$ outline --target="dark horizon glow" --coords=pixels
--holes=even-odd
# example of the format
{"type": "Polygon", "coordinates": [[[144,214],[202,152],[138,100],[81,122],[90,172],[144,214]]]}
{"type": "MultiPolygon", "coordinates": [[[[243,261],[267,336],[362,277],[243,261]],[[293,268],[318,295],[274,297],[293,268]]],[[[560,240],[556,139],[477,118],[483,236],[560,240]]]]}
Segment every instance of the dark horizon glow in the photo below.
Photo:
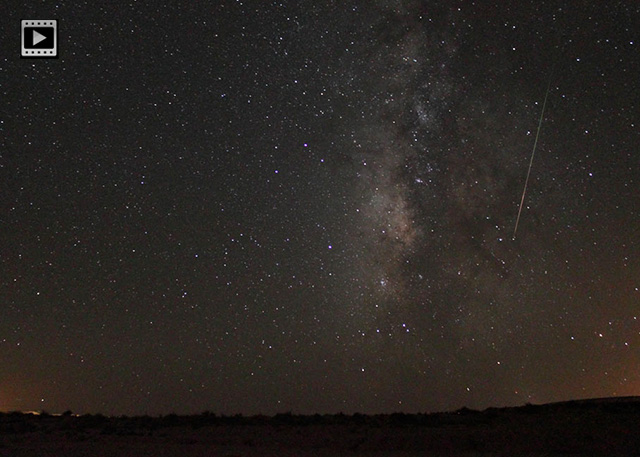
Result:
{"type": "Polygon", "coordinates": [[[62,1],[35,6],[13,1],[2,20],[6,34],[0,62],[0,410],[120,414],[276,414],[428,412],[600,397],[640,395],[640,298],[638,37],[640,6],[543,1],[507,6],[500,3],[393,1],[350,2],[284,1],[173,2],[158,5],[96,5],[62,1]],[[19,20],[31,18],[58,19],[60,59],[20,59],[19,20]],[[553,72],[516,240],[514,222],[552,65],[553,72]]]}

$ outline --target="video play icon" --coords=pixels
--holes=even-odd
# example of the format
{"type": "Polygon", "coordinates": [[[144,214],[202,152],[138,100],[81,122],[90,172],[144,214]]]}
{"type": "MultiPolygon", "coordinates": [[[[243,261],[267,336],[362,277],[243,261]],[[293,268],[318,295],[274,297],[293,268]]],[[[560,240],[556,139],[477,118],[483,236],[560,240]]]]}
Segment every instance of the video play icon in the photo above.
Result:
{"type": "Polygon", "coordinates": [[[57,58],[57,20],[21,20],[21,40],[22,44],[21,51],[21,57],[32,58],[57,58]]]}

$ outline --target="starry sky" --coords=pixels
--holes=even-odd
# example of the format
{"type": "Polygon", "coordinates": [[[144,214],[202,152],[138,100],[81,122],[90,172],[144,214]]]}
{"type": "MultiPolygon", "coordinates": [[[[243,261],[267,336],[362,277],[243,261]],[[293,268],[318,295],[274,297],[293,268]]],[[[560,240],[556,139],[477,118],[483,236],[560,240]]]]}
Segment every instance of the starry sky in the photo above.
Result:
{"type": "Polygon", "coordinates": [[[640,94],[638,90],[640,9],[636,2],[550,1],[314,1],[10,2],[2,17],[0,63],[0,409],[113,414],[219,413],[226,414],[427,412],[619,395],[640,395],[640,94]],[[20,59],[20,19],[58,19],[59,59],[20,59]],[[549,90],[517,237],[513,232],[547,86],[549,90]]]}

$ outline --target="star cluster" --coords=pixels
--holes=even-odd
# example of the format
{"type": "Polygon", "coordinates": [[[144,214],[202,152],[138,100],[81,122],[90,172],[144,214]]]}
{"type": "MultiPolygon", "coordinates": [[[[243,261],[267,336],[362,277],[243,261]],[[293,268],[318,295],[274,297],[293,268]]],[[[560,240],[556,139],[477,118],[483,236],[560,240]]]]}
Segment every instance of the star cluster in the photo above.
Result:
{"type": "Polygon", "coordinates": [[[630,2],[607,3],[542,1],[517,4],[377,0],[372,2],[242,1],[99,5],[61,1],[37,6],[16,3],[2,19],[4,47],[0,62],[0,305],[0,410],[45,410],[129,414],[211,411],[221,413],[409,412],[508,405],[586,397],[640,394],[640,287],[639,200],[638,37],[640,10],[630,2]],[[20,59],[17,31],[21,18],[58,18],[60,59],[20,59]],[[549,94],[517,239],[513,230],[547,83],[549,94]]]}

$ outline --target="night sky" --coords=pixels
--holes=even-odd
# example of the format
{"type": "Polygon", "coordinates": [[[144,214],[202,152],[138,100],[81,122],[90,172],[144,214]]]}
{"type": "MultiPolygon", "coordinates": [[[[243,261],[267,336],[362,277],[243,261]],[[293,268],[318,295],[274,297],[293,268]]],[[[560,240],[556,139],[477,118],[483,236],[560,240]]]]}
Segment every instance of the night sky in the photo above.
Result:
{"type": "Polygon", "coordinates": [[[0,22],[0,409],[113,414],[219,413],[223,414],[428,412],[620,395],[640,395],[640,36],[640,7],[635,1],[318,1],[10,2],[0,22]],[[58,19],[59,59],[20,59],[20,19],[58,19]],[[516,239],[512,236],[547,86],[549,92],[516,239]]]}

